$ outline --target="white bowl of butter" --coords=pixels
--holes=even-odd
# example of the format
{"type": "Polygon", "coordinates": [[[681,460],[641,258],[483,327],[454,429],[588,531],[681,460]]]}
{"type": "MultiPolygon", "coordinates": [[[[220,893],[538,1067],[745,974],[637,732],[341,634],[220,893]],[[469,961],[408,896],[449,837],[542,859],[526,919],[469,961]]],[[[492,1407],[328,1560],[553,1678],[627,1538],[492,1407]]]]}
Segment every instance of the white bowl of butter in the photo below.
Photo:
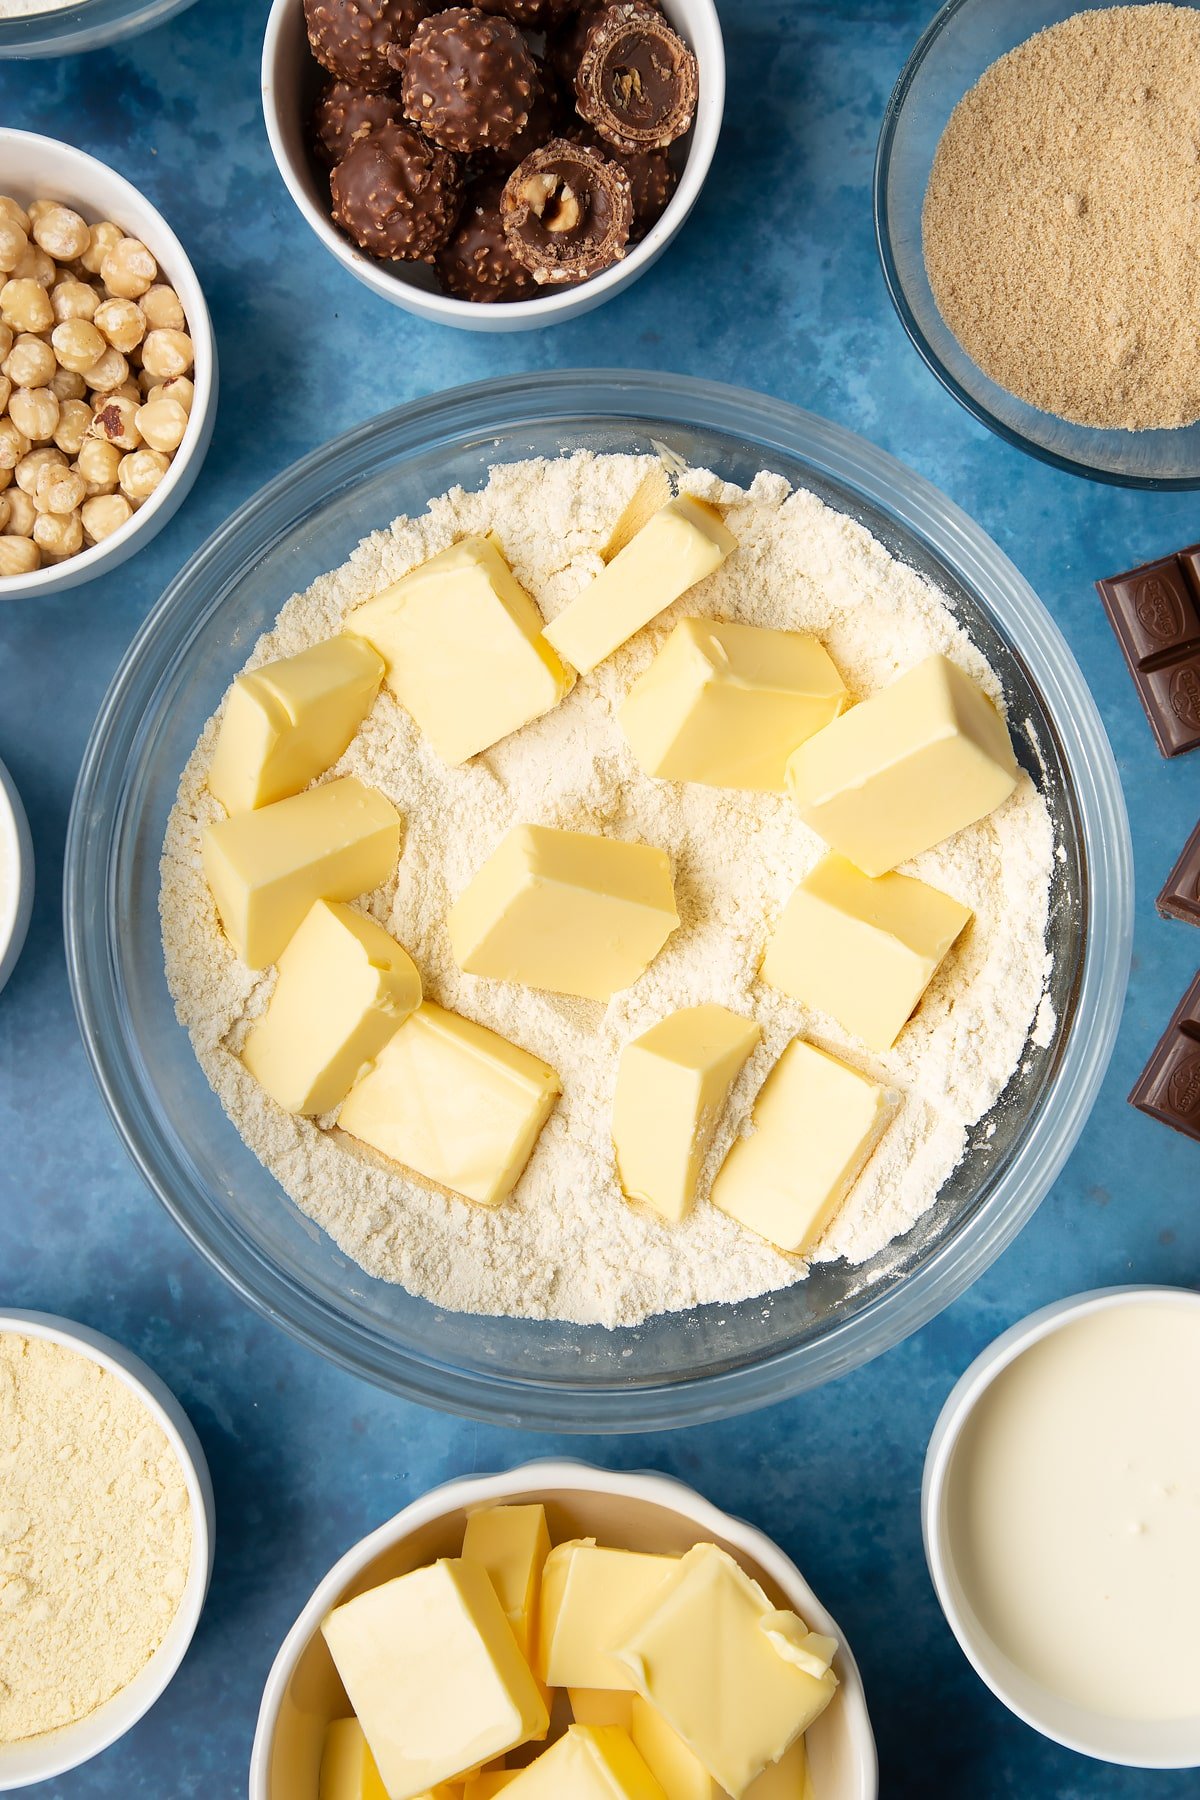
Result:
{"type": "Polygon", "coordinates": [[[1000,1336],[966,1371],[947,1400],[930,1441],[921,1497],[926,1554],[939,1601],[964,1653],[993,1692],[1028,1725],[1071,1749],[1105,1761],[1143,1768],[1200,1767],[1200,1334],[1200,1292],[1142,1285],[1094,1291],[1039,1310],[1000,1336]]]}
{"type": "Polygon", "coordinates": [[[215,1516],[211,1481],[201,1445],[181,1405],[158,1377],[125,1347],[85,1326],[40,1311],[0,1311],[0,1383],[10,1400],[5,1422],[17,1450],[7,1475],[0,1456],[0,1570],[6,1605],[0,1624],[0,1660],[8,1683],[0,1699],[0,1793],[22,1789],[66,1773],[100,1753],[133,1727],[167,1689],[191,1643],[205,1600],[212,1569],[215,1516]],[[72,1559],[89,1573],[75,1585],[67,1573],[72,1559]]]}
{"type": "Polygon", "coordinates": [[[13,781],[4,765],[0,762],[0,990],[4,987],[18,960],[25,940],[31,912],[34,882],[34,862],[31,836],[25,811],[13,781]]]}
{"type": "MultiPolygon", "coordinates": [[[[677,1556],[698,1544],[715,1544],[730,1554],[776,1606],[798,1612],[811,1631],[839,1640],[833,1666],[839,1684],[832,1700],[805,1735],[812,1792],[820,1800],[874,1800],[878,1792],[877,1758],[858,1668],[837,1627],[795,1567],[763,1533],[719,1510],[680,1482],[662,1475],[604,1471],[574,1461],[546,1460],[495,1475],[453,1481],[423,1496],[350,1550],[320,1583],[283,1643],[268,1677],[256,1730],[250,1772],[250,1800],[318,1800],[318,1779],[327,1727],[351,1710],[321,1628],[333,1608],[442,1557],[459,1558],[468,1517],[490,1509],[542,1503],[553,1543],[592,1537],[602,1545],[677,1556]]],[[[557,1703],[551,1716],[550,1739],[557,1738],[560,1709],[557,1703]]]]}

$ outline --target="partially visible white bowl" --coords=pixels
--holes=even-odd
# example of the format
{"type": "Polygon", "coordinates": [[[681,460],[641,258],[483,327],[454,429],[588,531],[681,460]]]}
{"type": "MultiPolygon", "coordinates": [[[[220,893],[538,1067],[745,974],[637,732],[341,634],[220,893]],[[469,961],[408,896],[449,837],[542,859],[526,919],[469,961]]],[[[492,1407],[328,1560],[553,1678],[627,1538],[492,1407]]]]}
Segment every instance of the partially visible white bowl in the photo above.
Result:
{"type": "Polygon", "coordinates": [[[181,1404],[153,1371],[122,1345],[88,1327],[51,1314],[18,1310],[0,1312],[0,1334],[12,1333],[49,1340],[104,1366],[134,1393],[163,1432],[179,1460],[187,1486],[192,1522],[192,1552],[188,1579],[177,1609],[159,1648],[129,1684],[84,1719],[36,1738],[0,1745],[0,1792],[13,1791],[55,1778],[94,1757],[131,1729],[151,1708],[174,1677],[194,1635],[205,1602],[212,1569],[215,1532],[215,1510],[212,1485],[202,1446],[181,1404]]]}
{"type": "Polygon", "coordinates": [[[608,1471],[570,1460],[544,1460],[495,1475],[456,1480],[428,1492],[350,1550],[323,1579],[286,1637],[267,1678],[251,1758],[249,1800],[316,1800],[321,1743],[328,1722],[345,1711],[344,1692],[318,1627],[326,1613],[343,1599],[444,1555],[458,1555],[467,1514],[489,1505],[542,1501],[546,1506],[553,1540],[590,1535],[605,1543],[679,1553],[699,1541],[714,1541],[727,1549],[779,1604],[797,1611],[811,1628],[839,1639],[834,1666],[841,1684],[833,1701],[807,1735],[814,1790],[823,1800],[877,1800],[877,1757],[859,1670],[838,1628],[793,1563],[760,1531],[720,1510],[678,1480],[657,1474],[608,1471]]]}
{"type": "Polygon", "coordinates": [[[34,862],[32,842],[26,814],[19,795],[8,771],[0,761],[0,991],[4,988],[19,958],[25,939],[31,914],[34,886],[34,862]]]}
{"type": "Polygon", "coordinates": [[[159,264],[164,279],[177,289],[195,348],[195,397],[188,430],[157,490],[119,531],[75,556],[27,575],[0,577],[0,601],[66,591],[120,565],[147,542],[168,522],[193,486],[211,441],[217,406],[217,363],[215,338],[201,286],[183,247],[163,217],[135,187],[100,161],[62,141],[22,131],[0,127],[0,191],[23,202],[39,198],[59,200],[79,211],[91,224],[108,218],[147,244],[159,264]]]}
{"type": "Polygon", "coordinates": [[[663,215],[625,258],[581,285],[527,300],[501,304],[484,304],[448,297],[437,291],[432,272],[425,264],[380,262],[358,249],[331,221],[327,183],[314,162],[308,143],[308,116],[324,76],[308,48],[302,0],[273,0],[265,34],[262,65],[262,101],[269,139],[278,168],[300,212],[321,243],[357,279],[390,302],[428,320],[470,330],[504,332],[543,327],[585,313],[632,284],[657,260],[683,225],[696,202],[711,165],[721,127],[725,94],[725,57],[720,23],[713,0],[663,0],[664,12],[697,56],[700,81],[698,106],[678,186],[663,215]]]}
{"type": "Polygon", "coordinates": [[[1104,1309],[1153,1301],[1200,1310],[1200,1292],[1176,1287],[1134,1285],[1097,1290],[1069,1297],[1036,1311],[997,1337],[965,1371],[946,1400],[928,1445],[922,1485],[922,1527],[927,1562],[941,1608],[960,1646],[977,1673],[1002,1703],[1028,1726],[1065,1747],[1100,1760],[1140,1768],[1188,1768],[1200,1766],[1200,1706],[1194,1719],[1149,1721],[1111,1717],[1088,1710],[1055,1694],[1014,1664],[994,1642],[972,1609],[955,1562],[950,1517],[950,1493],[955,1449],[979,1401],[995,1379],[1034,1344],[1067,1325],[1104,1309]]]}

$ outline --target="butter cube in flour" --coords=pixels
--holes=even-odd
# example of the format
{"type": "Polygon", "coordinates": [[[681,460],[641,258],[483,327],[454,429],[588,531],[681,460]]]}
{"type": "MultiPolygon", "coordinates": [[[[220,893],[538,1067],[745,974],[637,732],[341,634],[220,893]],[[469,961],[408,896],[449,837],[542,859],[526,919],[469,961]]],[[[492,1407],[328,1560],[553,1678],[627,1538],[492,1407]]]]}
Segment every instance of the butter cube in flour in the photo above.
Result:
{"type": "Polygon", "coordinates": [[[838,717],[850,700],[836,666],[818,639],[807,634],[690,617],[679,622],[643,675],[635,682],[618,714],[619,722],[642,769],[651,777],[760,791],[784,791],[787,760],[798,745],[838,717]]]}
{"type": "Polygon", "coordinates": [[[392,874],[399,853],[401,817],[381,793],[348,776],[207,826],[202,833],[203,867],[225,932],[238,955],[253,969],[275,962],[316,900],[348,901],[375,889],[392,874]]]}
{"type": "Polygon", "coordinates": [[[208,778],[210,789],[229,814],[250,810],[298,793],[334,764],[349,745],[375,699],[383,674],[383,661],[365,640],[341,634],[295,655],[273,661],[238,677],[229,691],[208,778]]]}
{"type": "Polygon", "coordinates": [[[492,1506],[471,1514],[466,1521],[462,1557],[478,1563],[486,1569],[523,1653],[531,1659],[543,1567],[551,1548],[544,1507],[538,1504],[492,1506]]]}
{"type": "Polygon", "coordinates": [[[681,495],[657,511],[613,558],[596,578],[545,629],[545,637],[557,652],[582,673],[590,671],[683,594],[717,569],[737,544],[716,509],[696,499],[681,495]]]}
{"type": "Polygon", "coordinates": [[[564,1736],[527,1766],[505,1790],[506,1800],[666,1800],[663,1791],[634,1746],[628,1733],[619,1727],[588,1727],[571,1724],[564,1736]]]}
{"type": "Polygon", "coordinates": [[[625,1669],[615,1661],[612,1651],[627,1623],[642,1612],[677,1565],[677,1558],[599,1546],[591,1539],[564,1542],[552,1550],[543,1569],[538,1638],[539,1675],[549,1686],[577,1689],[629,1689],[633,1686],[625,1669]]]}
{"type": "Polygon", "coordinates": [[[750,1134],[736,1139],[712,1185],[712,1203],[783,1251],[807,1254],[827,1227],[890,1122],[897,1103],[895,1094],[799,1037],[788,1045],[756,1098],[750,1134]]]}
{"type": "Polygon", "coordinates": [[[407,953],[379,924],[340,903],[317,901],[280,955],[277,981],[266,1015],[250,1029],[242,1059],[252,1075],[280,1105],[292,1113],[317,1115],[339,1107],[352,1085],[364,1074],[394,1032],[421,1002],[421,976],[407,953]]]}
{"type": "Polygon", "coordinates": [[[672,1223],[681,1221],[691,1208],[702,1165],[734,1081],[761,1035],[758,1024],[712,1002],[675,1011],[625,1046],[620,1058],[613,1108],[613,1138],[620,1183],[626,1196],[651,1207],[672,1223]]]}
{"type": "Polygon", "coordinates": [[[510,831],[450,909],[447,924],[452,948],[459,966],[468,973],[604,1001],[639,977],[678,924],[669,858],[663,850],[644,844],[542,826],[520,825],[510,831]]]}
{"type": "Polygon", "coordinates": [[[935,972],[972,917],[971,909],[926,883],[894,872],[871,878],[835,852],[822,859],[799,884],[784,909],[765,954],[761,974],[770,985],[835,1017],[848,1031],[876,1050],[890,1049],[918,1003],[935,972]]]}
{"type": "Polygon", "coordinates": [[[837,1680],[827,1660],[833,1654],[827,1639],[818,1640],[826,1655],[801,1668],[791,1653],[793,1643],[805,1644],[809,1635],[795,1615],[777,1610],[760,1587],[720,1547],[702,1542],[683,1557],[646,1612],[625,1633],[616,1653],[638,1692],[669,1725],[712,1778],[736,1800],[743,1800],[752,1783],[820,1716],[836,1691],[837,1680]]]}
{"type": "Polygon", "coordinates": [[[529,1740],[545,1736],[549,1713],[532,1675],[519,1650],[489,1578],[481,1566],[458,1559],[444,1559],[370,1589],[335,1608],[322,1622],[322,1633],[391,1800],[411,1800],[529,1740]]]}
{"type": "Polygon", "coordinates": [[[494,541],[471,535],[430,559],[351,613],[346,628],[371,643],[385,661],[387,683],[438,753],[451,766],[462,763],[553,708],[569,690],[574,680],[544,637],[540,613],[514,576],[494,541]]]}
{"type": "Polygon", "coordinates": [[[944,655],[933,655],[808,739],[788,760],[787,782],[803,819],[828,843],[868,875],[879,876],[995,810],[1014,791],[1018,769],[1007,727],[997,707],[975,682],[944,655]]]}
{"type": "Polygon", "coordinates": [[[558,1076],[548,1065],[484,1027],[425,1001],[390,1038],[370,1072],[350,1091],[339,1114],[338,1127],[437,1186],[483,1205],[496,1206],[507,1197],[523,1172],[541,1130],[562,1088],[558,1076]]]}

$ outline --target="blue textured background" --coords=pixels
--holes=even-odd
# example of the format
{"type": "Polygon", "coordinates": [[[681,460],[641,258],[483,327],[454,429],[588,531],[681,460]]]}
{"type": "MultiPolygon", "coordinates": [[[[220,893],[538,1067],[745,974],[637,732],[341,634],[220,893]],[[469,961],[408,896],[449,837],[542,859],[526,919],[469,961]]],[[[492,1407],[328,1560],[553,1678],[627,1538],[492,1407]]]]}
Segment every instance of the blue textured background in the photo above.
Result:
{"type": "Polygon", "coordinates": [[[1060,620],[1099,699],[1120,762],[1133,821],[1139,891],[1135,972],[1120,1041],[1103,1096],[1064,1177],[1022,1237],[964,1299],[903,1347],[827,1390],[744,1420],[649,1439],[569,1441],[567,1449],[609,1464],[669,1469],[778,1537],[845,1627],[862,1665],[881,1751],[884,1796],[1180,1796],[1197,1793],[1196,1775],[1144,1775],[1095,1765],[1045,1743],[1007,1714],[974,1677],[939,1614],[920,1553],[918,1497],[923,1449],[939,1406],[963,1366],[994,1334],[1037,1305],[1083,1287],[1132,1279],[1194,1283],[1200,1271],[1200,1148],[1128,1109],[1123,1098],[1200,957],[1200,930],[1156,918],[1152,899],[1200,809],[1200,755],[1161,763],[1089,582],[1200,535],[1200,500],[1106,490],[1048,470],[995,440],[954,405],[912,354],[884,294],[872,240],[868,179],[885,96],[931,8],[922,0],[869,0],[843,5],[724,0],[731,78],[726,128],[706,193],[682,237],[650,276],[596,314],[547,332],[496,339],[424,326],[372,297],[330,261],[303,228],[272,166],[258,107],[258,52],[267,0],[204,0],[176,21],[116,53],[0,69],[0,120],[71,139],[118,168],[163,208],[197,264],[220,338],[222,401],[214,447],[189,503],[148,550],[112,577],[62,599],[0,607],[0,750],[26,800],[36,844],[39,885],[30,942],[0,1005],[0,1303],[59,1310],[119,1337],[148,1359],[186,1402],[211,1458],[220,1517],[213,1593],[193,1648],[169,1694],[126,1740],[77,1773],[36,1791],[70,1800],[229,1800],[242,1793],[260,1687],[280,1638],[320,1575],[353,1540],[433,1482],[549,1452],[554,1440],[452,1421],[382,1395],[329,1366],[250,1313],[190,1251],[128,1165],[88,1077],[67,991],[59,911],[62,842],[75,774],[93,713],[127,642],[160,588],[211,530],[292,459],[386,405],[498,371],[598,364],[668,367],[766,389],[857,428],[932,478],[999,540],[1060,620]]]}

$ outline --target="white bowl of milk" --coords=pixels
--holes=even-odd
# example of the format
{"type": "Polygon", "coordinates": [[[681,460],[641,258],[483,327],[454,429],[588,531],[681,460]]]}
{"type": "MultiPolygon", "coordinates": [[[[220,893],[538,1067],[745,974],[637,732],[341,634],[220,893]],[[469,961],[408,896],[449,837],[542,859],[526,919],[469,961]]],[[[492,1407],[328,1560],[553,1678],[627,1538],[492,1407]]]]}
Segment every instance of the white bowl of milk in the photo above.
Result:
{"type": "Polygon", "coordinates": [[[5,766],[0,761],[0,990],[4,987],[18,959],[26,936],[32,904],[34,877],[33,849],[26,815],[17,791],[5,766]]]}
{"type": "Polygon", "coordinates": [[[1069,1748],[1111,1762],[1146,1768],[1200,1767],[1200,1294],[1184,1289],[1142,1286],[1095,1291],[1046,1307],[1004,1333],[966,1371],[946,1401],[927,1450],[922,1497],[925,1549],[938,1598],[963,1651],[991,1690],[1028,1725],[1069,1748]]]}

